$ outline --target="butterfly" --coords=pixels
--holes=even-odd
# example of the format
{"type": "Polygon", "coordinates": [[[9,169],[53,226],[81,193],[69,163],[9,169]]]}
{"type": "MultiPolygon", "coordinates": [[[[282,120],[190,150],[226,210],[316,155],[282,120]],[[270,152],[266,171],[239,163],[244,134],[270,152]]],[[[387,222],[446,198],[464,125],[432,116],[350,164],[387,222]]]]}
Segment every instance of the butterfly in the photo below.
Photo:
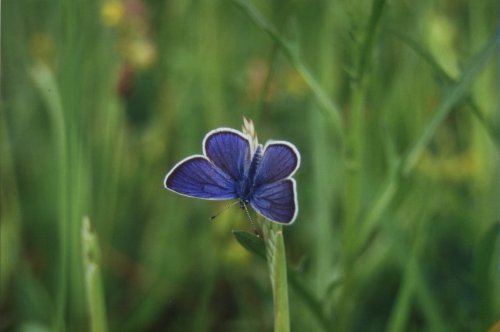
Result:
{"type": "Polygon", "coordinates": [[[219,128],[208,132],[203,141],[203,155],[193,155],[178,162],[165,177],[164,184],[167,189],[185,196],[211,200],[220,200],[239,199],[240,207],[245,210],[249,205],[261,215],[270,220],[282,224],[290,224],[294,222],[298,213],[298,208],[296,182],[292,177],[300,165],[300,154],[294,145],[285,141],[268,141],[264,147],[259,144],[254,147],[250,136],[239,131],[229,128],[219,128]]]}

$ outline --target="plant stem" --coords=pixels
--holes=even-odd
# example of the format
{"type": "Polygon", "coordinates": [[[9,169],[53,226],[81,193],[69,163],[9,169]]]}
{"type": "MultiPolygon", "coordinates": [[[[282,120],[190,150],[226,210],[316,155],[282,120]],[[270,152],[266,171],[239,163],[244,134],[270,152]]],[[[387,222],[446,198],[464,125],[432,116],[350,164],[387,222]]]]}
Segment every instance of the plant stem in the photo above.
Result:
{"type": "Polygon", "coordinates": [[[273,293],[274,311],[274,319],[275,317],[274,328],[274,332],[286,332],[290,331],[288,296],[288,290],[287,273],[285,249],[284,241],[283,237],[282,226],[268,221],[263,221],[262,224],[266,248],[266,254],[273,293]]]}
{"type": "Polygon", "coordinates": [[[358,57],[356,65],[356,74],[351,97],[351,118],[344,159],[346,166],[345,195],[345,212],[343,241],[344,253],[342,266],[345,280],[341,297],[339,331],[346,331],[350,329],[350,317],[354,304],[351,300],[352,294],[353,254],[356,250],[356,245],[358,219],[361,208],[362,178],[365,172],[366,118],[366,99],[369,82],[369,67],[372,57],[374,42],[380,23],[385,3],[385,0],[373,0],[368,26],[362,37],[362,41],[357,51],[358,57]]]}
{"type": "Polygon", "coordinates": [[[42,63],[38,63],[31,68],[30,73],[35,85],[41,94],[46,106],[51,124],[51,129],[53,132],[53,142],[57,157],[58,183],[57,182],[58,220],[59,251],[58,264],[58,283],[55,308],[53,329],[56,331],[63,331],[66,329],[65,324],[65,319],[67,307],[67,295],[68,253],[68,219],[69,213],[67,199],[69,191],[67,179],[68,173],[67,134],[64,113],[59,91],[58,85],[52,73],[48,67],[42,63]]]}
{"type": "Polygon", "coordinates": [[[88,310],[90,315],[91,327],[91,332],[103,332],[107,331],[107,326],[105,305],[100,269],[100,251],[97,239],[95,234],[92,230],[90,221],[87,216],[83,220],[81,231],[82,241],[82,250],[84,267],[86,291],[88,310]]]}

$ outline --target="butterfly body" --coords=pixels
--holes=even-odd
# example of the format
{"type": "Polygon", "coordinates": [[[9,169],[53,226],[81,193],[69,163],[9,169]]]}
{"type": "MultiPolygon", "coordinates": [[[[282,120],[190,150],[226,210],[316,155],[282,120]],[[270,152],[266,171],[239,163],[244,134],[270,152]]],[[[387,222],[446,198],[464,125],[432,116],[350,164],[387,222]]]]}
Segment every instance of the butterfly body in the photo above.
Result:
{"type": "Polygon", "coordinates": [[[214,200],[239,199],[241,208],[246,208],[247,203],[253,207],[258,213],[275,222],[289,224],[295,220],[298,212],[298,207],[295,180],[291,177],[300,165],[300,156],[296,148],[290,143],[282,141],[270,141],[264,147],[259,144],[252,150],[252,142],[249,136],[230,128],[221,128],[209,132],[203,141],[203,155],[196,155],[180,161],[165,177],[165,188],[186,196],[214,200]]]}
{"type": "Polygon", "coordinates": [[[262,147],[263,146],[259,145],[252,157],[248,168],[245,173],[245,175],[240,181],[240,185],[237,189],[236,193],[242,202],[249,202],[252,197],[253,193],[255,176],[257,169],[262,157],[262,147]]]}

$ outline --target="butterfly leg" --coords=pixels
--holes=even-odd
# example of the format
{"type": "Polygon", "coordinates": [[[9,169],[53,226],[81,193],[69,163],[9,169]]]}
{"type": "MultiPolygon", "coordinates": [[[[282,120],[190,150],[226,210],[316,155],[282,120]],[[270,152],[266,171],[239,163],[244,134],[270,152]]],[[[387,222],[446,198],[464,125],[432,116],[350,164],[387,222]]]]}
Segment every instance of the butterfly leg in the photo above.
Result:
{"type": "Polygon", "coordinates": [[[260,238],[260,233],[257,228],[255,223],[251,217],[247,206],[249,203],[249,201],[247,200],[240,200],[240,205],[241,209],[245,210],[247,216],[254,230],[255,235],[260,238]]]}

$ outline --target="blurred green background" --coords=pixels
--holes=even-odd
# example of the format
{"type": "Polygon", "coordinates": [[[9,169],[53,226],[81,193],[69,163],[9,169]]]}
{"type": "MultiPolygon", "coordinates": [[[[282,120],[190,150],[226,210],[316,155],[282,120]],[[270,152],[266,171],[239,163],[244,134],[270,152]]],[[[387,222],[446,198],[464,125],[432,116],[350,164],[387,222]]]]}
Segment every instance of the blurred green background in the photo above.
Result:
{"type": "Polygon", "coordinates": [[[297,331],[486,331],[500,319],[500,274],[499,251],[500,193],[498,0],[350,1],[207,1],[114,0],[2,1],[0,149],[1,194],[0,331],[83,331],[107,328],[112,331],[270,331],[273,325],[272,295],[265,263],[244,250],[232,236],[231,229],[253,230],[241,209],[230,209],[211,223],[207,218],[223,208],[226,203],[189,199],[163,189],[163,177],[178,160],[201,151],[201,141],[209,130],[223,126],[241,128],[242,116],[253,117],[260,142],[277,138],[294,142],[302,154],[302,164],[297,174],[300,210],[296,223],[284,229],[289,268],[301,286],[290,288],[291,330],[297,331]],[[82,243],[83,218],[87,216],[93,226],[82,243]]]}

